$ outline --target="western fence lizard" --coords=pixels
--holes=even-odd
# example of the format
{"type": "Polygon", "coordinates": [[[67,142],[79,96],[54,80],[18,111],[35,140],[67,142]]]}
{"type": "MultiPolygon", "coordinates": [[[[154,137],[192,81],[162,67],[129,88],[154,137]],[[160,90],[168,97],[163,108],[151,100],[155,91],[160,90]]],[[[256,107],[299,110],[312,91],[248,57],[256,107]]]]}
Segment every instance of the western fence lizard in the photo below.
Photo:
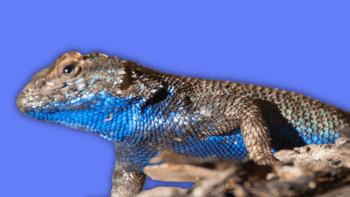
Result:
{"type": "Polygon", "coordinates": [[[339,136],[337,131],[348,128],[350,123],[350,113],[302,95],[273,88],[234,82],[175,76],[144,67],[136,63],[98,53],[83,55],[77,52],[70,52],[59,57],[49,68],[45,68],[34,76],[17,98],[17,106],[23,114],[41,120],[60,124],[77,129],[95,132],[114,143],[117,151],[117,157],[113,179],[112,196],[131,196],[141,190],[146,177],[142,168],[149,164],[149,159],[159,154],[160,150],[169,150],[173,152],[199,158],[212,157],[225,161],[239,161],[247,156],[259,164],[279,162],[272,153],[281,149],[287,149],[308,144],[333,144],[339,136]]]}

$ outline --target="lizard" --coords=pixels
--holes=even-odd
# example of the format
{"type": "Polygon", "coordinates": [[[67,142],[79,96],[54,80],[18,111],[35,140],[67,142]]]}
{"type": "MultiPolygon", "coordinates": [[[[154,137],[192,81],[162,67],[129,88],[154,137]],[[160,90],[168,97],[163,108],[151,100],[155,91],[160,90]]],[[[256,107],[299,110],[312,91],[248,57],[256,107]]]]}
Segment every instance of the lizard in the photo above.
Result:
{"type": "Polygon", "coordinates": [[[141,191],[146,177],[143,171],[144,166],[151,165],[148,160],[165,150],[196,158],[215,158],[221,161],[241,161],[247,157],[261,165],[280,162],[272,155],[276,151],[311,144],[333,144],[340,136],[338,131],[349,128],[350,120],[350,113],[341,109],[297,93],[264,86],[217,80],[211,80],[174,75],[160,72],[137,64],[137,63],[110,56],[97,52],[86,55],[74,51],[61,55],[50,67],[43,69],[32,77],[30,81],[20,93],[16,103],[19,111],[27,116],[44,121],[63,125],[73,128],[97,133],[115,144],[117,156],[112,180],[113,184],[111,196],[132,196],[141,191]]]}

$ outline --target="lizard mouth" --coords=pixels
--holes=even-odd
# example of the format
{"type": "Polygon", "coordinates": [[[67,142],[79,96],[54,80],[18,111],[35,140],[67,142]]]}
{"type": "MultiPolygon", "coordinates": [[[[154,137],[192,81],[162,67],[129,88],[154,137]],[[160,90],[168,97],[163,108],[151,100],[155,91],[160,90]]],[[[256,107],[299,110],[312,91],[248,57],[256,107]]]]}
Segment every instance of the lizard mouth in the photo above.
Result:
{"type": "Polygon", "coordinates": [[[16,102],[17,107],[21,113],[26,115],[31,111],[39,110],[39,111],[45,108],[47,104],[42,100],[41,100],[38,98],[36,98],[37,95],[32,94],[28,93],[29,90],[25,88],[18,96],[16,102]]]}

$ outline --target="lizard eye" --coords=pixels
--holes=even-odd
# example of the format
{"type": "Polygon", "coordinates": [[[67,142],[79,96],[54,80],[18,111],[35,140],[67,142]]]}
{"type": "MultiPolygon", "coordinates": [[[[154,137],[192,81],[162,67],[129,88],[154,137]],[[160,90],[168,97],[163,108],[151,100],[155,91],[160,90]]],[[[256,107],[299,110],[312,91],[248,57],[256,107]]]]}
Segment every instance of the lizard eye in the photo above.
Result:
{"type": "Polygon", "coordinates": [[[69,74],[74,70],[74,66],[73,65],[69,65],[65,67],[64,68],[63,70],[64,74],[69,74]]]}
{"type": "Polygon", "coordinates": [[[82,69],[80,65],[76,64],[70,64],[65,66],[64,66],[62,70],[61,69],[62,75],[63,75],[70,78],[72,77],[76,77],[80,73],[82,69]]]}

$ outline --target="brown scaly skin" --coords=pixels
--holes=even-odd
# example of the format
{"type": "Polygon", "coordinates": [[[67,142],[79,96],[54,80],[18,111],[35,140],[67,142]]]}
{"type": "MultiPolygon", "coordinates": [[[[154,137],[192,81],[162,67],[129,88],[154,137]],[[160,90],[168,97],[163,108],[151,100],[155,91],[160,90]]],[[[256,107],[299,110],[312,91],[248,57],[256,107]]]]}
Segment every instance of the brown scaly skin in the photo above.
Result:
{"type": "Polygon", "coordinates": [[[97,53],[84,56],[77,52],[71,52],[63,55],[57,59],[51,67],[42,70],[34,76],[18,97],[17,106],[22,113],[41,120],[61,124],[78,129],[96,132],[115,143],[118,155],[113,176],[113,187],[111,196],[132,196],[141,190],[146,176],[141,170],[147,163],[149,158],[155,155],[158,151],[169,150],[191,156],[216,156],[221,160],[236,160],[242,158],[235,152],[224,155],[240,142],[231,136],[230,132],[240,127],[249,158],[260,164],[266,164],[278,162],[271,152],[271,148],[280,149],[303,145],[303,140],[310,140],[316,136],[319,142],[334,143],[334,137],[337,130],[350,127],[350,113],[343,110],[320,102],[304,95],[257,85],[251,85],[242,83],[177,76],[156,71],[131,62],[97,53]],[[108,104],[107,96],[118,99],[120,105],[108,104]],[[215,147],[209,147],[213,144],[217,143],[215,147]]]}

